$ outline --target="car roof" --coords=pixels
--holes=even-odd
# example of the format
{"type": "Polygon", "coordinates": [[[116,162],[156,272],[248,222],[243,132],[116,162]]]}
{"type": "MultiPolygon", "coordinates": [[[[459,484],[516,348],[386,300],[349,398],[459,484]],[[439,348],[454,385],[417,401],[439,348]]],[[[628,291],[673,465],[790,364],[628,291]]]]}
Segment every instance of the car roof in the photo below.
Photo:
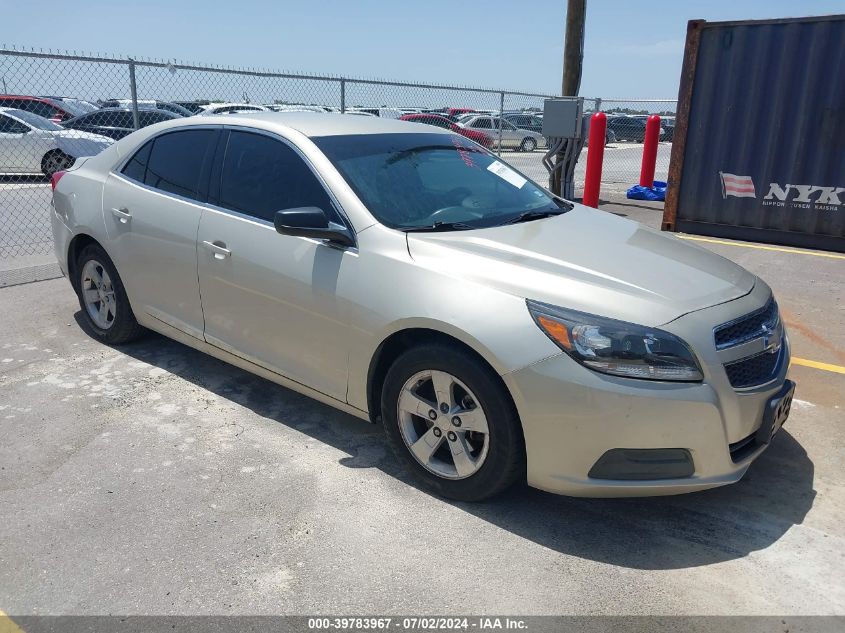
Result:
{"type": "Polygon", "coordinates": [[[15,99],[31,100],[40,101],[46,101],[50,99],[50,97],[43,97],[28,95],[0,94],[0,100],[15,99]]]}
{"type": "MultiPolygon", "coordinates": [[[[133,113],[132,108],[101,108],[99,109],[84,113],[64,123],[91,116],[101,113],[133,113]]],[[[174,120],[187,118],[166,110],[155,108],[139,108],[139,113],[145,113],[156,112],[165,115],[165,118],[175,119],[174,120]]]]}
{"type": "Polygon", "coordinates": [[[169,125],[173,127],[214,124],[251,126],[269,130],[294,130],[308,137],[396,133],[407,133],[415,131],[412,126],[420,125],[420,132],[424,129],[425,133],[436,133],[451,134],[449,130],[427,126],[397,119],[389,119],[378,117],[366,117],[333,113],[303,112],[266,112],[258,111],[230,114],[225,116],[200,114],[192,117],[178,119],[169,125]]]}

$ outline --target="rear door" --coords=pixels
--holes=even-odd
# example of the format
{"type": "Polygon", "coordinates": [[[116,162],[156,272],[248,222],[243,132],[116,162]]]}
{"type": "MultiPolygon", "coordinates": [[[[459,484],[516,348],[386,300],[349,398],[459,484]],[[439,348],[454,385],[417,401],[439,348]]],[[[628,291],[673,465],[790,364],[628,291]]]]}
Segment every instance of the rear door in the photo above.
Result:
{"type": "Polygon", "coordinates": [[[209,173],[220,128],[207,127],[186,129],[163,133],[147,142],[133,154],[120,171],[109,175],[104,189],[103,212],[110,243],[109,252],[123,280],[136,315],[146,315],[202,340],[203,320],[197,275],[196,237],[207,194],[209,173]]]}
{"type": "Polygon", "coordinates": [[[307,206],[320,207],[337,222],[344,222],[322,182],[296,149],[278,136],[232,128],[214,165],[208,210],[202,216],[198,236],[198,267],[207,342],[341,401],[345,401],[347,382],[349,307],[336,293],[340,275],[357,267],[358,257],[356,248],[343,249],[312,239],[278,234],[272,221],[276,210],[307,206]]]}

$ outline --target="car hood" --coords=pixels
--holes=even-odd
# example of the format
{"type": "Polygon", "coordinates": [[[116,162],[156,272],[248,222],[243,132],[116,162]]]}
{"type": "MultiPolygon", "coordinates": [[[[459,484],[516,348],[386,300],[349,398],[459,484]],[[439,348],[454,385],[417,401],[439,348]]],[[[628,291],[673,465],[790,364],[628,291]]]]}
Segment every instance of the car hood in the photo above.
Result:
{"type": "Polygon", "coordinates": [[[493,228],[441,233],[407,233],[410,256],[420,264],[449,276],[496,287],[511,294],[564,307],[651,326],[661,325],[690,312],[735,299],[749,293],[756,282],[754,275],[730,261],[700,247],[605,212],[577,205],[574,209],[560,216],[493,228]]]}

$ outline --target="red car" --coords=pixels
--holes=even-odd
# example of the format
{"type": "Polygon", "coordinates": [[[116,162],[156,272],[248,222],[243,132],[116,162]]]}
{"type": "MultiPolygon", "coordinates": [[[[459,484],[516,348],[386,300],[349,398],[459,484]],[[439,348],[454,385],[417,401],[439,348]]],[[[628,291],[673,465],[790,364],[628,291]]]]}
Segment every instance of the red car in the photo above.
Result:
{"type": "Polygon", "coordinates": [[[28,96],[22,95],[8,95],[2,94],[0,97],[0,107],[5,107],[14,108],[30,112],[48,119],[56,123],[62,122],[86,113],[86,111],[79,109],[79,110],[61,100],[43,97],[28,96]]]}
{"type": "Polygon", "coordinates": [[[448,108],[446,112],[449,116],[453,117],[457,117],[463,114],[477,112],[471,108],[459,108],[461,107],[456,108],[452,107],[453,108],[448,108]]]}
{"type": "Polygon", "coordinates": [[[407,114],[400,117],[401,120],[431,125],[442,128],[447,129],[462,135],[471,140],[487,148],[492,147],[492,139],[485,134],[476,130],[468,129],[459,126],[443,116],[427,113],[422,113],[418,114],[407,114]]]}

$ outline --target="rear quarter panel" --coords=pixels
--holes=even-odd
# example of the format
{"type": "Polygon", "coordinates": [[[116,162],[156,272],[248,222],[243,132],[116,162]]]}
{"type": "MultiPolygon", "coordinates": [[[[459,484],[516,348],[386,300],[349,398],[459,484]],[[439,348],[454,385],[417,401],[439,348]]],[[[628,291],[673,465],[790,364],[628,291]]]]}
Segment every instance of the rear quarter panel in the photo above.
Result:
{"type": "Polygon", "coordinates": [[[60,179],[53,193],[54,220],[53,227],[56,255],[63,270],[67,273],[68,261],[68,249],[73,239],[80,234],[88,235],[97,240],[108,253],[109,248],[102,210],[102,200],[103,186],[110,169],[121,157],[116,145],[108,148],[96,156],[80,161],[60,179]]]}

